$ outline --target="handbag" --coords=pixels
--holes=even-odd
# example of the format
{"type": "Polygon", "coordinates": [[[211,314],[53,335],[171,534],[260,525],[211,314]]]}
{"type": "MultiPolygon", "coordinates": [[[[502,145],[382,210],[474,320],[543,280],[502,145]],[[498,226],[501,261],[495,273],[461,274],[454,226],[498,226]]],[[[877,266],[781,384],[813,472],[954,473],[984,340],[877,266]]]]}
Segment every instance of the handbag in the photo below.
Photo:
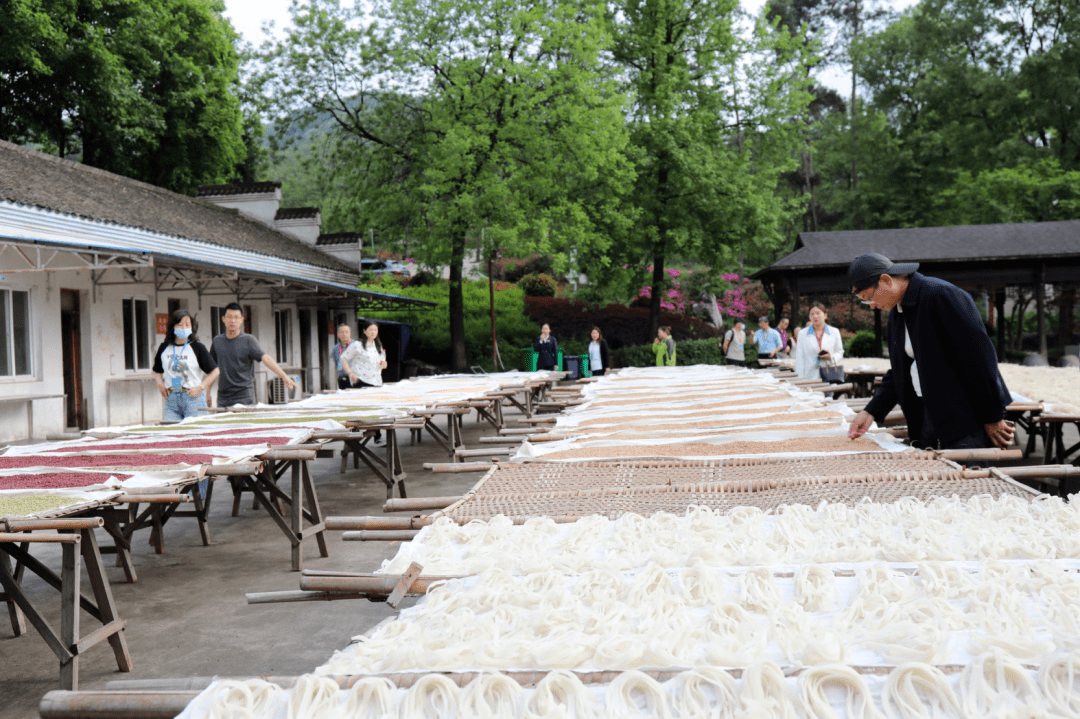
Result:
{"type": "Polygon", "coordinates": [[[845,375],[843,365],[838,365],[833,360],[831,364],[827,363],[820,366],[821,379],[830,384],[842,384],[845,380],[845,375]]]}

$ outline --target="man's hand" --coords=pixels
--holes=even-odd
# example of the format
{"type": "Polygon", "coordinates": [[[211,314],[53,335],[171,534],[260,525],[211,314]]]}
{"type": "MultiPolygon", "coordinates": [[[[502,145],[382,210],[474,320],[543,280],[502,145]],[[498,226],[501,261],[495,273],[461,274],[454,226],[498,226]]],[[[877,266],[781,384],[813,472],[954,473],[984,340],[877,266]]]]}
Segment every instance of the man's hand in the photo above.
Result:
{"type": "Polygon", "coordinates": [[[859,438],[869,430],[874,420],[872,415],[865,411],[860,411],[852,421],[850,425],[848,434],[849,438],[853,440],[859,438]]]}
{"type": "Polygon", "coordinates": [[[200,384],[195,387],[188,390],[187,393],[191,398],[197,398],[201,395],[205,388],[200,384]]]}
{"type": "Polygon", "coordinates": [[[295,390],[297,386],[296,383],[289,377],[287,376],[283,378],[284,385],[290,390],[295,390]]]}
{"type": "Polygon", "coordinates": [[[1006,449],[1012,445],[1015,435],[1015,427],[1014,423],[1003,419],[1001,421],[984,425],[985,430],[992,443],[999,448],[1006,449]]]}
{"type": "Polygon", "coordinates": [[[774,350],[769,353],[769,358],[775,358],[775,356],[778,350],[774,350]]]}
{"type": "Polygon", "coordinates": [[[351,385],[355,385],[358,380],[358,377],[354,374],[350,372],[348,376],[349,376],[349,380],[351,385]]]}

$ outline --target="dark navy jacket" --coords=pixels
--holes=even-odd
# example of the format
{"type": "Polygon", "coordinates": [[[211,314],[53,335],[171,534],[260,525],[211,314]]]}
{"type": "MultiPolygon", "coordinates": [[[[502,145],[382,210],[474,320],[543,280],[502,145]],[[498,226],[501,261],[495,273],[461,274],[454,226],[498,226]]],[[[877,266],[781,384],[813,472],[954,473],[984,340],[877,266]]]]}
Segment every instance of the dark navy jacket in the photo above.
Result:
{"type": "Polygon", "coordinates": [[[978,433],[985,424],[997,422],[1004,418],[1011,396],[999,372],[996,352],[987,334],[981,317],[970,295],[949,282],[914,273],[900,305],[904,311],[891,310],[888,322],[888,339],[891,368],[884,378],[880,389],[865,408],[880,425],[893,407],[900,403],[910,426],[922,426],[922,417],[910,417],[906,400],[914,396],[910,386],[910,358],[906,356],[904,322],[911,333],[912,348],[917,364],[925,409],[938,439],[945,443],[978,433]]]}
{"type": "Polygon", "coordinates": [[[554,336],[549,334],[547,341],[542,341],[540,335],[534,340],[533,349],[538,353],[537,364],[536,366],[538,370],[551,370],[557,368],[557,355],[558,343],[554,336]]]}

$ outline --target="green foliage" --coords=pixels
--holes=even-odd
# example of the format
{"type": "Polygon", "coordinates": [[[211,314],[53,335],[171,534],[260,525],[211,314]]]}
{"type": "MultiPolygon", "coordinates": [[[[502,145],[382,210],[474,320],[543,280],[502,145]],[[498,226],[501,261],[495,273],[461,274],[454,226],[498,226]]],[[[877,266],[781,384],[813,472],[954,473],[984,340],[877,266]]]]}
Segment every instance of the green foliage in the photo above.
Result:
{"type": "Polygon", "coordinates": [[[875,357],[880,355],[881,351],[881,346],[875,337],[874,332],[866,330],[860,330],[855,335],[844,342],[844,348],[845,356],[858,357],[875,357]]]}
{"type": "Polygon", "coordinates": [[[246,154],[242,114],[236,94],[238,81],[237,35],[222,15],[225,6],[221,0],[8,0],[0,5],[0,79],[0,138],[19,143],[30,143],[63,157],[75,156],[87,164],[181,192],[192,192],[199,183],[221,182],[230,178],[246,154]]]}
{"type": "Polygon", "coordinates": [[[658,326],[664,270],[674,257],[691,257],[714,266],[727,264],[744,246],[779,243],[778,224],[786,209],[773,192],[779,173],[791,165],[790,155],[797,138],[788,121],[808,100],[799,86],[807,58],[789,35],[760,20],[750,41],[738,39],[733,29],[737,3],[731,0],[653,2],[622,0],[613,14],[614,57],[627,75],[634,102],[629,122],[637,180],[626,201],[626,215],[635,220],[621,232],[612,264],[643,268],[651,264],[650,274],[637,276],[638,285],[651,285],[650,333],[658,326]]]}
{"type": "Polygon", "coordinates": [[[922,0],[879,31],[864,33],[850,50],[860,82],[870,99],[854,113],[830,113],[813,129],[814,160],[823,229],[885,228],[1063,220],[1080,218],[1080,105],[1074,101],[1080,81],[1080,5],[1065,0],[922,0]],[[857,177],[852,176],[853,162],[859,168],[857,177]]]}
{"type": "Polygon", "coordinates": [[[537,297],[553,297],[556,295],[557,283],[555,279],[549,275],[545,274],[531,274],[521,278],[518,284],[526,296],[537,297]]]}
{"type": "MultiPolygon", "coordinates": [[[[451,341],[450,328],[447,320],[450,284],[444,281],[426,285],[402,287],[392,279],[385,277],[372,284],[362,285],[361,289],[395,294],[436,303],[436,307],[404,315],[399,312],[369,312],[364,316],[406,322],[414,327],[411,356],[439,366],[450,366],[451,341]]],[[[495,292],[496,332],[503,361],[506,367],[521,366],[517,354],[522,347],[531,346],[540,329],[525,313],[524,294],[518,287],[495,292]]],[[[491,332],[489,286],[487,282],[465,281],[463,285],[465,305],[465,318],[467,357],[469,365],[478,365],[491,369],[491,332]]]]}
{"type": "Polygon", "coordinates": [[[334,124],[334,179],[350,199],[342,214],[353,227],[375,228],[385,243],[408,243],[408,253],[427,267],[449,266],[451,287],[447,309],[454,349],[451,365],[463,369],[467,357],[462,271],[467,239],[484,228],[485,254],[496,248],[553,255],[560,273],[571,264],[571,251],[600,255],[611,240],[598,226],[597,216],[616,217],[614,198],[632,174],[625,158],[624,100],[602,59],[609,40],[605,26],[605,4],[597,0],[508,4],[500,0],[467,0],[451,3],[422,0],[380,0],[345,10],[337,0],[316,0],[292,6],[295,31],[265,49],[271,85],[287,115],[307,122],[329,116],[334,124]]]}

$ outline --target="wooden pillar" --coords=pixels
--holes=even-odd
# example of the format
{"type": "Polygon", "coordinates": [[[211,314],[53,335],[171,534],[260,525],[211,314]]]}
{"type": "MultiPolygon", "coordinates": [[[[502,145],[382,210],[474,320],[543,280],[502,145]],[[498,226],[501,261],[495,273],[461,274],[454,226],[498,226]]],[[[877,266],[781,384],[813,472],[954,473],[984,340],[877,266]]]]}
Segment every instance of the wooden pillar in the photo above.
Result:
{"type": "Polygon", "coordinates": [[[791,321],[790,325],[796,333],[801,329],[802,325],[800,315],[800,301],[798,283],[798,278],[794,276],[790,279],[789,288],[791,299],[791,321]]]}
{"type": "Polygon", "coordinates": [[[996,291],[995,296],[997,331],[998,358],[1001,363],[1005,358],[1005,330],[1006,326],[1005,305],[1006,295],[1005,288],[1001,288],[996,291]]]}
{"type": "Polygon", "coordinates": [[[883,336],[882,323],[882,314],[880,308],[874,307],[874,325],[875,339],[877,347],[877,356],[882,356],[882,340],[883,336]]]}
{"type": "Polygon", "coordinates": [[[1036,274],[1036,284],[1035,289],[1037,320],[1037,327],[1039,347],[1039,354],[1046,359],[1048,352],[1046,331],[1045,304],[1045,265],[1040,265],[1036,274]]]}
{"type": "Polygon", "coordinates": [[[1059,303],[1058,317],[1057,346],[1063,350],[1067,346],[1072,344],[1073,324],[1073,317],[1075,309],[1076,289],[1073,285],[1062,287],[1059,303]]]}

